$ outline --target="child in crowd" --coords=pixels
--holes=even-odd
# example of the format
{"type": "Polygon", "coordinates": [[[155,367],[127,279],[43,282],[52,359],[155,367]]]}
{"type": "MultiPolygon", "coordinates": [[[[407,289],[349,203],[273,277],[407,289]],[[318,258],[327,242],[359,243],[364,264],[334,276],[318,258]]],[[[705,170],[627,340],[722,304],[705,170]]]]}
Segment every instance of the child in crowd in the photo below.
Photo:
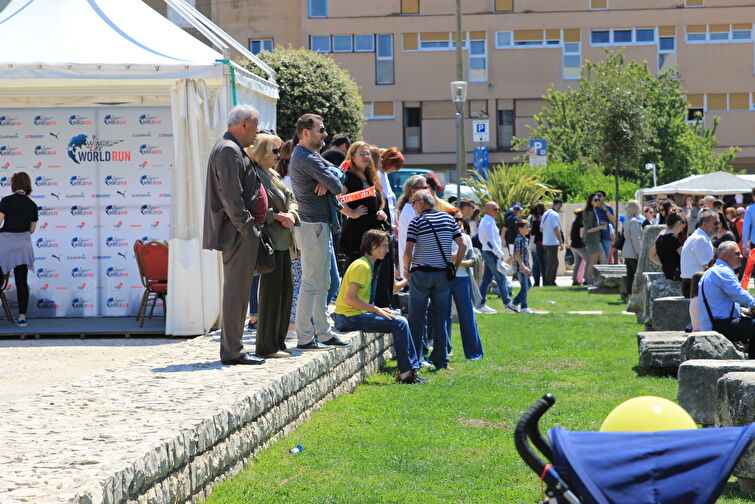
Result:
{"type": "Polygon", "coordinates": [[[527,305],[527,295],[530,285],[530,275],[531,275],[528,244],[528,237],[530,230],[530,225],[528,221],[521,219],[516,222],[517,235],[514,244],[514,271],[518,279],[521,286],[519,291],[512,302],[513,305],[512,310],[521,313],[534,313],[527,305]]]}
{"type": "Polygon", "coordinates": [[[693,274],[691,279],[689,311],[691,323],[691,332],[702,331],[700,316],[700,307],[701,299],[698,295],[700,280],[705,272],[700,271],[693,274]]]}

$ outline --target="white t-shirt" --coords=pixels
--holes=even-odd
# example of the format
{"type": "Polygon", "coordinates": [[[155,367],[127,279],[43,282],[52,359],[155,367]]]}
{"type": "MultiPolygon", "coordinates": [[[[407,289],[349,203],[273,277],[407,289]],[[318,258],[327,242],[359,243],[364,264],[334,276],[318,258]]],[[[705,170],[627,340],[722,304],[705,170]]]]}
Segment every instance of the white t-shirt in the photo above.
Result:
{"type": "Polygon", "coordinates": [[[550,209],[545,212],[541,218],[541,224],[540,224],[543,237],[543,246],[555,246],[560,245],[560,236],[557,238],[556,231],[560,234],[561,230],[559,213],[552,209],[550,209]],[[554,228],[558,228],[555,231],[554,228]]]}
{"type": "Polygon", "coordinates": [[[411,204],[407,202],[403,207],[398,222],[398,233],[399,259],[400,273],[403,278],[405,273],[404,266],[404,259],[403,259],[406,246],[406,241],[409,224],[416,214],[411,204]]]}
{"type": "MultiPolygon", "coordinates": [[[[472,241],[470,236],[462,232],[462,238],[467,248],[466,250],[464,259],[470,259],[474,257],[473,255],[474,253],[472,249],[473,246],[472,241]]],[[[459,267],[457,270],[456,276],[461,277],[466,277],[470,276],[469,272],[467,267],[459,267]]],[[[452,254],[457,254],[459,248],[456,242],[454,240],[452,243],[452,254]]]]}
{"type": "Polygon", "coordinates": [[[691,279],[694,274],[699,271],[703,271],[705,267],[714,256],[714,252],[710,237],[699,227],[695,232],[690,235],[684,243],[681,253],[681,279],[691,279]]]}

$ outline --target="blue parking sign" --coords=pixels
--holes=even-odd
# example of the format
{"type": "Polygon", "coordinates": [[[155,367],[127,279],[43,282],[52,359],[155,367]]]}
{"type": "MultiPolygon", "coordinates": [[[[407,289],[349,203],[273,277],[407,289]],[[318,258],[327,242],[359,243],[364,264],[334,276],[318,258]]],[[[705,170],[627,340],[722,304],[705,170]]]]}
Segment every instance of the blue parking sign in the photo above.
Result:
{"type": "Polygon", "coordinates": [[[541,157],[547,156],[547,140],[543,139],[531,139],[530,142],[529,156],[536,156],[541,157]]]}

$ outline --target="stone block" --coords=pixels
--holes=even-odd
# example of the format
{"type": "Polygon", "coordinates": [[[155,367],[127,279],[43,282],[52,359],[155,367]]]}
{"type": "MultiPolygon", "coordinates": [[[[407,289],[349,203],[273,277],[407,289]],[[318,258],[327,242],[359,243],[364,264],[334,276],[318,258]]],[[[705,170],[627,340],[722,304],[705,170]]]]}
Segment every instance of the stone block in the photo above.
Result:
{"type": "Polygon", "coordinates": [[[670,296],[653,299],[651,306],[651,322],[654,329],[659,331],[676,330],[684,330],[690,324],[689,307],[690,299],[679,296],[670,296]]]}
{"type": "Polygon", "coordinates": [[[650,300],[652,299],[648,294],[649,286],[656,280],[664,278],[662,273],[649,272],[651,273],[643,273],[645,280],[642,285],[642,290],[638,293],[635,296],[638,301],[639,305],[637,308],[631,311],[637,313],[637,319],[638,323],[644,323],[649,318],[650,310],[650,300]]]}
{"type": "Polygon", "coordinates": [[[682,345],[681,350],[681,362],[694,359],[738,360],[743,360],[746,358],[745,354],[738,350],[733,343],[724,336],[714,331],[703,331],[690,333],[686,340],[682,345]]]}
{"type": "Polygon", "coordinates": [[[731,372],[755,372],[755,361],[731,360],[707,360],[688,360],[680,365],[678,373],[678,394],[677,398],[680,406],[688,412],[696,422],[705,425],[714,425],[717,407],[716,392],[716,383],[724,375],[731,372]]]}
{"type": "Polygon", "coordinates": [[[650,225],[643,228],[640,252],[638,256],[638,265],[631,291],[628,299],[627,310],[634,313],[638,313],[642,311],[644,306],[644,299],[646,291],[647,280],[644,274],[654,272],[661,272],[660,266],[649,260],[649,252],[653,246],[658,235],[666,227],[661,225],[650,225]]]}
{"type": "MultiPolygon", "coordinates": [[[[730,371],[717,380],[715,392],[715,425],[719,427],[740,426],[749,425],[755,418],[755,372],[741,371],[730,371]]],[[[755,444],[751,444],[741,457],[734,469],[733,474],[739,478],[745,478],[743,489],[755,479],[755,444]]]]}
{"type": "Polygon", "coordinates": [[[642,368],[674,371],[679,367],[680,363],[681,346],[687,337],[674,332],[655,332],[657,333],[644,336],[639,343],[639,364],[642,368]]]}
{"type": "MultiPolygon", "coordinates": [[[[686,333],[683,331],[643,331],[637,333],[637,337],[638,351],[641,343],[645,338],[651,338],[671,340],[675,340],[681,338],[686,338],[688,333],[686,333]]],[[[685,340],[681,340],[682,342],[685,340]]]]}

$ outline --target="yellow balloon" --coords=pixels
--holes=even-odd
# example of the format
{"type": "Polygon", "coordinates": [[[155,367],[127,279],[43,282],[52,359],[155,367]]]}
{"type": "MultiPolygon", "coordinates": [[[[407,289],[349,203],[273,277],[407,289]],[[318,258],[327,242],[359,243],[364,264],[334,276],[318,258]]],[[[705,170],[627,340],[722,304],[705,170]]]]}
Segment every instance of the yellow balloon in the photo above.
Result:
{"type": "Polygon", "coordinates": [[[603,422],[600,428],[600,432],[642,431],[646,432],[672,430],[688,430],[697,428],[695,422],[685,410],[676,404],[666,399],[653,396],[641,396],[625,401],[612,410],[603,422]]]}

